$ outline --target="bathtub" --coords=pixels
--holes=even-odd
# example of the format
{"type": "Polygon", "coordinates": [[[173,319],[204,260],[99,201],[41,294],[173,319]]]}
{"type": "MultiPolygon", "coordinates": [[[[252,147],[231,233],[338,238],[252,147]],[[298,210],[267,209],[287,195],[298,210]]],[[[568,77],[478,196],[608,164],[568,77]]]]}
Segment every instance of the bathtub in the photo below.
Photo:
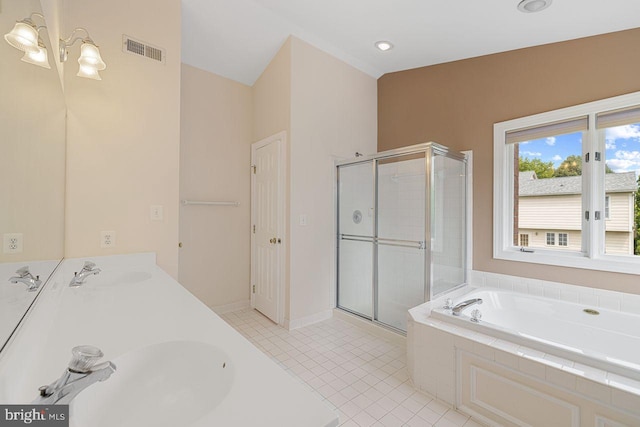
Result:
{"type": "Polygon", "coordinates": [[[450,311],[442,308],[444,297],[409,310],[407,341],[407,368],[414,385],[463,412],[491,426],[600,427],[640,426],[640,315],[535,296],[523,293],[485,287],[477,288],[468,285],[450,294],[454,304],[473,298],[481,298],[484,304],[467,307],[460,316],[453,316],[450,311]],[[471,321],[471,313],[477,309],[482,315],[478,323],[471,321]]]}
{"type": "Polygon", "coordinates": [[[435,308],[431,314],[433,318],[456,324],[501,339],[611,372],[640,381],[640,315],[591,307],[579,304],[507,291],[482,289],[473,291],[454,300],[454,304],[473,298],[482,298],[483,305],[475,305],[464,310],[461,316],[454,316],[442,308],[435,308]],[[470,314],[475,309],[480,310],[482,317],[478,323],[471,322],[470,314]]]}

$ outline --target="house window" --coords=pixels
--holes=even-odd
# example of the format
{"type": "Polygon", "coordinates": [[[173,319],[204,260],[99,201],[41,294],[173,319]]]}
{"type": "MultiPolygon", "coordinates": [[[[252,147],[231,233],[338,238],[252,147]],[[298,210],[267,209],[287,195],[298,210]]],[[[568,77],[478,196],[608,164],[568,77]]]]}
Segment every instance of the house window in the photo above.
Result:
{"type": "Polygon", "coordinates": [[[637,257],[640,253],[640,240],[636,240],[634,233],[636,226],[634,218],[640,216],[635,207],[634,196],[638,188],[635,172],[640,169],[640,92],[494,124],[494,258],[517,261],[631,273],[640,273],[640,264],[637,257]],[[523,234],[532,235],[541,234],[545,239],[534,239],[528,242],[532,251],[519,251],[523,234]],[[548,233],[544,229],[569,230],[562,233],[548,233]],[[568,234],[573,234],[573,246],[568,246],[568,234]]]}
{"type": "Polygon", "coordinates": [[[523,247],[528,247],[529,245],[529,235],[527,234],[520,234],[520,246],[523,247]]]}
{"type": "Polygon", "coordinates": [[[568,233],[558,233],[558,245],[561,246],[568,246],[568,233]]]}
{"type": "Polygon", "coordinates": [[[549,246],[554,246],[555,244],[555,233],[546,233],[546,245],[549,246]]]}

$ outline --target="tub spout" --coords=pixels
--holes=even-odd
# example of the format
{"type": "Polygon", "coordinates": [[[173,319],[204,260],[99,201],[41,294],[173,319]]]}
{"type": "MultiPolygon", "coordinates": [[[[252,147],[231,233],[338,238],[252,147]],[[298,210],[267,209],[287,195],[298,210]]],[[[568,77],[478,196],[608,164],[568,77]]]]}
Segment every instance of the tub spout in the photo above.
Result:
{"type": "Polygon", "coordinates": [[[482,304],[483,300],[480,298],[473,298],[475,299],[470,299],[457,304],[452,309],[452,314],[455,316],[460,316],[463,310],[467,308],[476,304],[482,304]]]}

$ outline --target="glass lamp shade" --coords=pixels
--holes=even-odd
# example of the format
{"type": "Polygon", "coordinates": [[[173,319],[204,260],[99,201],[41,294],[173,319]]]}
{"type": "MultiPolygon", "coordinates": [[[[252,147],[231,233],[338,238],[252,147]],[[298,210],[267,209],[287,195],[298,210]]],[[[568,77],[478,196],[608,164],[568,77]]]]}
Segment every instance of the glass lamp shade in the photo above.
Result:
{"type": "Polygon", "coordinates": [[[48,58],[48,53],[46,48],[40,39],[38,45],[39,49],[35,52],[27,51],[25,53],[21,60],[25,62],[29,63],[45,68],[50,69],[48,58]]]}
{"type": "Polygon", "coordinates": [[[36,27],[26,20],[17,22],[11,32],[10,32],[4,36],[5,40],[12,46],[24,52],[39,52],[38,39],[38,33],[36,27]]]}
{"type": "Polygon", "coordinates": [[[103,61],[100,54],[98,47],[91,43],[85,41],[81,46],[81,53],[78,62],[82,68],[83,66],[87,67],[91,67],[97,71],[106,69],[106,65],[103,61]]]}
{"type": "Polygon", "coordinates": [[[97,69],[93,66],[91,66],[80,64],[79,70],[77,74],[77,76],[96,80],[101,80],[101,78],[97,69]]]}

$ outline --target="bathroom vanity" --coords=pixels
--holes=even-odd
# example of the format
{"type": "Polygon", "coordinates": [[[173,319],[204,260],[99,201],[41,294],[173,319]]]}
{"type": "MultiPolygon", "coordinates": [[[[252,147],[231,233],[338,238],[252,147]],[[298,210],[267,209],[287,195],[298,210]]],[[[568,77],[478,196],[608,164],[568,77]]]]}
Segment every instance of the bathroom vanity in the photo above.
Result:
{"type": "Polygon", "coordinates": [[[87,277],[85,283],[76,287],[69,286],[75,272],[80,271],[86,259],[66,259],[51,277],[31,310],[0,356],[0,403],[30,403],[37,397],[39,387],[54,382],[65,369],[71,358],[71,348],[80,345],[92,345],[101,349],[105,356],[99,362],[111,361],[117,369],[107,380],[87,386],[70,404],[70,425],[75,427],[176,426],[338,426],[338,417],[323,401],[285,372],[156,265],[154,253],[90,258],[101,270],[99,274],[87,277]]]}

